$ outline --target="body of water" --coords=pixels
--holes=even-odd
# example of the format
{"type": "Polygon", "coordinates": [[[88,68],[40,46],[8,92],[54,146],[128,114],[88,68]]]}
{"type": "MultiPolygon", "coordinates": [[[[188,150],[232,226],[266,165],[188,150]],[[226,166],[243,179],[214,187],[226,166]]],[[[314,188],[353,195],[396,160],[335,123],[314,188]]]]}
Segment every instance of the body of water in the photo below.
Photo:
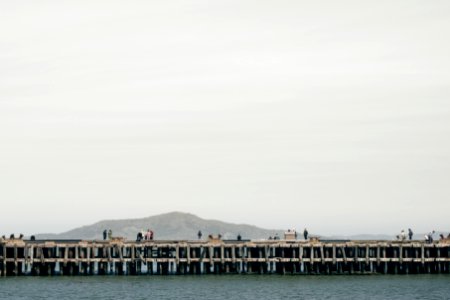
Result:
{"type": "Polygon", "coordinates": [[[267,276],[253,275],[209,275],[207,276],[131,276],[55,277],[32,277],[0,278],[0,299],[151,299],[256,299],[260,300],[271,299],[444,299],[450,299],[450,275],[399,275],[337,276],[287,276],[271,275],[267,276]]]}

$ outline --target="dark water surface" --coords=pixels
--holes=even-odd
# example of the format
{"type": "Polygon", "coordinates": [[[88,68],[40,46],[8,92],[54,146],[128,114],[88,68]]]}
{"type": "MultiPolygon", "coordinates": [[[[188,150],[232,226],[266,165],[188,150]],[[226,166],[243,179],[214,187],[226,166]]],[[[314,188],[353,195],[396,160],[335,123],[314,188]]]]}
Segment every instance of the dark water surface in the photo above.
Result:
{"type": "Polygon", "coordinates": [[[270,275],[266,276],[254,275],[209,275],[207,276],[155,276],[123,277],[104,276],[84,277],[32,277],[0,278],[0,299],[261,299],[408,299],[450,299],[450,275],[399,275],[341,276],[286,276],[270,275]]]}

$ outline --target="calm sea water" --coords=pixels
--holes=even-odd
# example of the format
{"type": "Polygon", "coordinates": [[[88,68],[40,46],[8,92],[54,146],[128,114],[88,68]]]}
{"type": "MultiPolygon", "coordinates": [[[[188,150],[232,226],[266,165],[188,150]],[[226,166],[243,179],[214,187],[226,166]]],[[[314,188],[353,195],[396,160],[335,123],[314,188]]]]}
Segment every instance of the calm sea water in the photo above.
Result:
{"type": "Polygon", "coordinates": [[[179,299],[322,299],[450,299],[450,275],[419,275],[409,276],[381,275],[359,276],[284,276],[272,275],[268,276],[248,275],[209,275],[207,276],[167,276],[113,277],[107,276],[85,277],[34,277],[0,278],[0,299],[7,299],[179,299]]]}

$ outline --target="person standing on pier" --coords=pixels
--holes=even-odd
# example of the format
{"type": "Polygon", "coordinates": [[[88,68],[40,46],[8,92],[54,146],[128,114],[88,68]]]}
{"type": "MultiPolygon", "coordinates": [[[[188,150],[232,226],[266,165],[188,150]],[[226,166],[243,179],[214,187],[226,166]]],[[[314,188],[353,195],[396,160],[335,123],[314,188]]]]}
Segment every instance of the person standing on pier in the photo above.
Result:
{"type": "Polygon", "coordinates": [[[198,234],[198,236],[199,241],[202,237],[202,234],[201,230],[199,230],[197,236],[198,234]]]}
{"type": "Polygon", "coordinates": [[[108,234],[108,239],[111,240],[112,238],[112,231],[113,230],[109,229],[108,234]]]}
{"type": "Polygon", "coordinates": [[[306,228],[305,228],[303,232],[304,238],[306,241],[308,238],[308,232],[306,228]]]}
{"type": "Polygon", "coordinates": [[[106,240],[107,238],[107,232],[106,228],[103,232],[103,240],[106,240]]]}
{"type": "Polygon", "coordinates": [[[402,229],[400,235],[400,240],[403,241],[406,239],[406,234],[405,230],[402,229]]]}
{"type": "Polygon", "coordinates": [[[413,234],[413,230],[412,232],[411,228],[408,228],[408,232],[409,240],[412,240],[413,234]]]}
{"type": "Polygon", "coordinates": [[[433,243],[433,235],[435,232],[434,230],[429,233],[430,234],[425,235],[425,241],[430,244],[433,243]]]}
{"type": "Polygon", "coordinates": [[[152,231],[149,229],[148,229],[145,235],[145,239],[147,240],[151,240],[153,236],[152,231]]]}
{"type": "Polygon", "coordinates": [[[136,241],[139,242],[141,242],[143,238],[142,232],[140,230],[137,235],[136,241]]]}

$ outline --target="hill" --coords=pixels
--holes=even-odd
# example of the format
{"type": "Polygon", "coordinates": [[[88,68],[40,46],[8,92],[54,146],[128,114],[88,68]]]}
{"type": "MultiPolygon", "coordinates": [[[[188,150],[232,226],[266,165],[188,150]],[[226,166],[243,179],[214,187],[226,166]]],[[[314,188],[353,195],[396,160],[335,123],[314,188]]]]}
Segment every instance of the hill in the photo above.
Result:
{"type": "Polygon", "coordinates": [[[164,214],[138,219],[108,220],[101,221],[91,225],[84,226],[65,232],[57,234],[36,234],[36,239],[101,239],[103,230],[106,229],[111,229],[114,236],[121,236],[131,240],[136,239],[137,233],[142,230],[152,229],[155,234],[155,239],[179,239],[190,240],[197,239],[197,234],[200,229],[204,238],[211,234],[215,235],[220,234],[226,239],[235,239],[239,233],[243,239],[261,239],[278,234],[282,236],[282,230],[271,230],[259,228],[255,226],[243,224],[236,224],[228,223],[216,220],[206,220],[189,213],[172,212],[164,214]]]}
{"type": "MultiPolygon", "coordinates": [[[[137,233],[142,230],[152,229],[155,234],[155,239],[162,240],[169,240],[173,239],[190,240],[197,239],[197,232],[201,230],[205,239],[209,234],[215,235],[220,234],[226,239],[235,239],[239,233],[243,239],[265,239],[276,234],[283,238],[283,230],[269,229],[265,229],[250,225],[244,224],[234,224],[216,220],[209,220],[200,218],[192,214],[179,212],[172,212],[159,215],[136,219],[110,220],[104,220],[91,225],[84,226],[65,232],[56,234],[52,233],[42,234],[35,234],[37,239],[101,239],[103,230],[108,229],[112,230],[114,236],[121,236],[134,241],[137,233]]],[[[342,235],[325,236],[312,232],[313,236],[321,236],[321,239],[342,240],[394,240],[396,235],[378,234],[342,235]]],[[[423,239],[424,234],[415,234],[414,238],[419,239],[423,239]]],[[[437,231],[434,238],[438,238],[440,231],[437,231]]],[[[302,238],[301,232],[298,239],[302,238]]]]}

